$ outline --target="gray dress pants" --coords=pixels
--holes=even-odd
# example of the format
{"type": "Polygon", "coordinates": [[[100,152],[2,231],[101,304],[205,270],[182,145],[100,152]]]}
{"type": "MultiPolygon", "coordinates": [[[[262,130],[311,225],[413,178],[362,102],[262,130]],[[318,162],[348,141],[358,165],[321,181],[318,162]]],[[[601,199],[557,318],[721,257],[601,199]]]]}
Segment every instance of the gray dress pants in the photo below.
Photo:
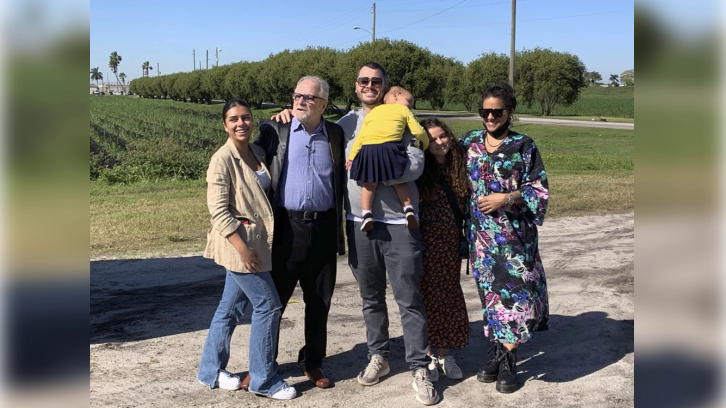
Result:
{"type": "Polygon", "coordinates": [[[428,345],[426,315],[420,290],[420,283],[423,273],[421,250],[421,235],[418,229],[409,230],[405,225],[376,222],[372,230],[367,232],[360,231],[360,222],[347,221],[346,226],[349,254],[349,264],[358,283],[362,300],[363,314],[367,332],[368,358],[377,353],[388,360],[390,352],[388,311],[385,298],[386,292],[386,271],[400,313],[406,354],[405,358],[412,370],[426,366],[431,360],[427,355],[428,345]]]}

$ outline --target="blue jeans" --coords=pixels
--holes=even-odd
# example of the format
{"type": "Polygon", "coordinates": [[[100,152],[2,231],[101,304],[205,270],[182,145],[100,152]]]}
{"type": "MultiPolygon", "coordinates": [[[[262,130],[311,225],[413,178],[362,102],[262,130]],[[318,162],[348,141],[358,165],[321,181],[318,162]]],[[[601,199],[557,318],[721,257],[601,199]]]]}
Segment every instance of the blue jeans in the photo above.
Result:
{"type": "Polygon", "coordinates": [[[203,351],[197,379],[213,388],[220,369],[225,369],[230,356],[230,340],[234,330],[241,318],[248,303],[252,305],[252,314],[249,347],[249,374],[251,378],[248,391],[268,396],[280,390],[284,382],[277,372],[277,365],[275,361],[275,354],[281,314],[281,304],[269,272],[249,273],[237,273],[227,270],[223,295],[212,320],[203,351]]]}

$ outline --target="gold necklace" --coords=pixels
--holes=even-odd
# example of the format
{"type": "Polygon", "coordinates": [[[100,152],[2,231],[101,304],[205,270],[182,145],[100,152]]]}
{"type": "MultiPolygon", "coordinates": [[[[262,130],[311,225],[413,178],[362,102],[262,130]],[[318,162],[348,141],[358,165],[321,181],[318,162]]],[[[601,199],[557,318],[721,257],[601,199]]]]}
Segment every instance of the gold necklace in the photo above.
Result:
{"type": "Polygon", "coordinates": [[[500,146],[506,139],[506,137],[500,141],[500,143],[496,145],[494,145],[490,142],[488,141],[489,133],[487,133],[485,137],[485,142],[488,143],[489,146],[495,148],[500,146]]]}

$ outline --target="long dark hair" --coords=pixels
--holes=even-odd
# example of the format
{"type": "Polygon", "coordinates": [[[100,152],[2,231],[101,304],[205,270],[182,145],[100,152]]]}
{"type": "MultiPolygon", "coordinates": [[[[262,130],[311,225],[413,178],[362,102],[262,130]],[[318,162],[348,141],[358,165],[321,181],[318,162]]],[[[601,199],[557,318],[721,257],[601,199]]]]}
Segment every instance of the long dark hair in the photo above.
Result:
{"type": "Polygon", "coordinates": [[[466,153],[463,148],[459,144],[453,132],[444,122],[437,118],[428,118],[420,122],[421,126],[428,131],[431,128],[440,127],[451,140],[451,146],[445,157],[444,165],[439,165],[435,158],[427,149],[425,152],[425,161],[423,174],[417,181],[417,185],[420,191],[421,200],[426,201],[434,199],[439,183],[441,177],[444,177],[456,196],[463,197],[469,194],[469,184],[466,172],[466,153]]]}
{"type": "Polygon", "coordinates": [[[230,109],[237,106],[241,106],[246,107],[251,113],[251,109],[250,106],[246,101],[238,99],[232,99],[227,101],[223,107],[222,112],[222,119],[224,123],[226,119],[226,114],[228,111],[230,109]]]}

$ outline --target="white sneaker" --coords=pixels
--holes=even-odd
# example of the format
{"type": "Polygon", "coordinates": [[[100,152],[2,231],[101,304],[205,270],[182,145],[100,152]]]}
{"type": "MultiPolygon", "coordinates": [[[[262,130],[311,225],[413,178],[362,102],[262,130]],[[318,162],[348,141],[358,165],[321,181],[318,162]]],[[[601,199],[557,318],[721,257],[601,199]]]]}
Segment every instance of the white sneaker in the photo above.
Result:
{"type": "Polygon", "coordinates": [[[216,384],[220,389],[229,390],[239,390],[241,383],[239,376],[232,374],[225,370],[219,370],[217,379],[216,384]]]}
{"type": "Polygon", "coordinates": [[[357,380],[361,385],[370,386],[379,382],[381,377],[390,373],[390,368],[387,360],[380,355],[374,354],[366,368],[358,375],[357,380]]]}
{"type": "Polygon", "coordinates": [[[431,357],[431,361],[428,366],[428,368],[430,372],[430,381],[433,382],[437,382],[439,381],[439,377],[438,366],[439,362],[436,357],[432,355],[431,357]]]}
{"type": "Polygon", "coordinates": [[[283,383],[283,387],[279,390],[273,394],[268,397],[270,398],[280,400],[289,400],[295,398],[297,395],[296,389],[290,386],[286,383],[283,383]]]}
{"type": "Polygon", "coordinates": [[[446,376],[451,379],[461,379],[463,376],[462,372],[460,368],[456,363],[454,357],[450,355],[447,355],[438,359],[441,369],[446,376]]]}

